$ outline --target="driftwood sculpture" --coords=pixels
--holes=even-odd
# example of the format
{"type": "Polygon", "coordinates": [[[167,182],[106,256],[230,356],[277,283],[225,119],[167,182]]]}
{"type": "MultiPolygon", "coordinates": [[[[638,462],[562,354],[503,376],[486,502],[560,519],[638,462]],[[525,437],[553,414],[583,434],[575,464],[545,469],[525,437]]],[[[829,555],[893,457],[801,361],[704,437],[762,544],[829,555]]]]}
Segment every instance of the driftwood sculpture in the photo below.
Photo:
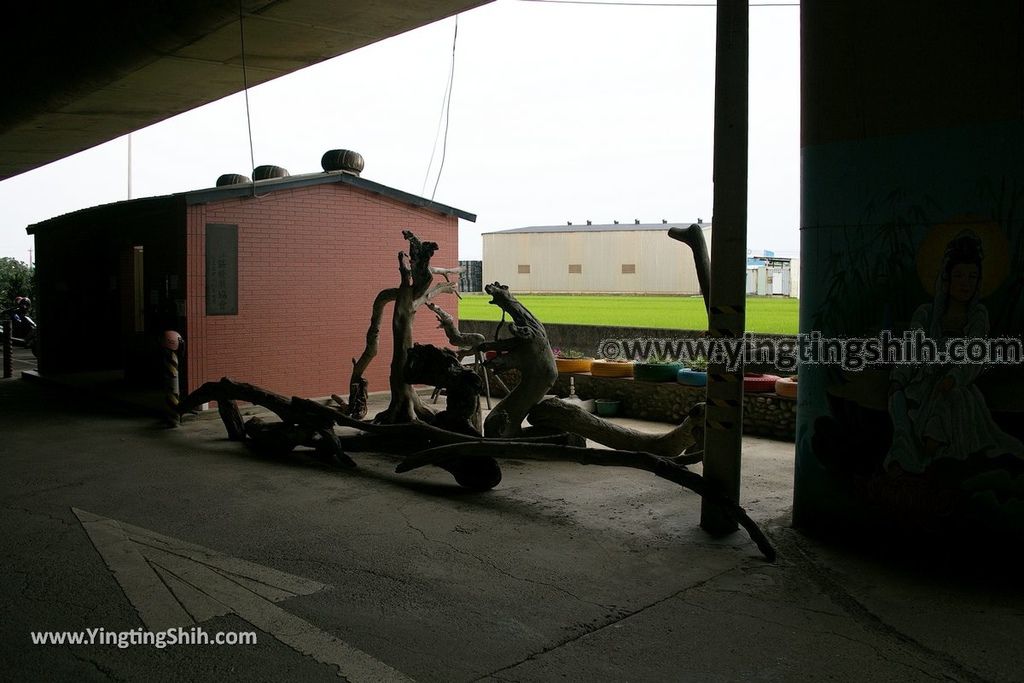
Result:
{"type": "Polygon", "coordinates": [[[662,436],[641,433],[595,417],[572,404],[546,397],[558,374],[544,327],[500,282],[487,285],[485,291],[510,320],[507,337],[486,341],[483,336],[459,332],[453,318],[431,300],[456,288],[446,277],[460,269],[433,268],[429,261],[438,248],[434,242],[422,242],[406,230],[410,253],[398,253],[400,286],[381,291],[375,299],[363,354],[353,361],[349,403],[334,395],[336,407],[297,397],[288,398],[250,385],[226,379],[205,384],[180,403],[182,413],[215,399],[230,439],[242,441],[258,452],[282,456],[300,446],[309,447],[325,459],[347,468],[357,467],[349,453],[391,454],[403,457],[396,470],[403,473],[431,464],[449,471],[460,485],[478,491],[490,490],[502,480],[497,459],[564,461],[595,465],[630,467],[645,470],[716,502],[745,529],[769,561],[776,556],[771,544],[742,508],[706,485],[704,479],[684,466],[701,458],[691,453],[699,443],[704,417],[702,404],[691,411],[684,423],[662,436]],[[392,303],[393,352],[390,371],[390,404],[370,422],[365,420],[368,387],[363,374],[377,353],[381,321],[387,304],[392,303]],[[470,355],[479,360],[489,350],[497,354],[484,364],[493,370],[518,369],[522,379],[480,424],[481,379],[474,370],[463,367],[459,359],[470,355]],[[434,313],[454,351],[412,341],[412,323],[417,310],[425,305],[434,313]],[[413,384],[428,384],[446,390],[446,408],[437,414],[420,400],[413,384]],[[237,407],[239,399],[263,406],[280,418],[276,423],[253,418],[244,423],[237,407]],[[587,438],[612,449],[586,448],[587,438]],[[446,282],[433,285],[433,275],[442,275],[446,282]],[[335,426],[349,429],[337,434],[335,426]]]}
{"type": "Polygon", "coordinates": [[[481,344],[477,347],[482,351],[496,351],[499,355],[486,363],[496,372],[509,369],[519,369],[522,380],[497,404],[484,423],[484,435],[490,437],[514,437],[520,433],[522,423],[528,413],[547,393],[557,379],[558,373],[553,354],[543,325],[524,307],[520,304],[504,285],[496,282],[485,286],[485,292],[491,295],[491,302],[512,318],[512,322],[509,326],[511,337],[481,344]]]}

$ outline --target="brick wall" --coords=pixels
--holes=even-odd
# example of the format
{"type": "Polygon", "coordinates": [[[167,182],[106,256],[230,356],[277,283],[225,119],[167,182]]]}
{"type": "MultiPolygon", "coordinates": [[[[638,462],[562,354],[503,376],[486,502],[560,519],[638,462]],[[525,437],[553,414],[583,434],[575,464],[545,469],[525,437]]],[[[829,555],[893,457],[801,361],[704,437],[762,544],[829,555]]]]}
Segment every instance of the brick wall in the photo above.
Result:
{"type": "MultiPolygon", "coordinates": [[[[226,376],[260,385],[281,394],[315,397],[337,393],[347,397],[352,360],[362,352],[373,299],[380,290],[398,285],[397,251],[408,249],[400,231],[410,229],[421,239],[434,241],[441,245],[432,262],[441,266],[457,266],[457,219],[341,184],[326,184],[188,207],[187,231],[188,383],[190,391],[204,382],[226,376]],[[209,223],[238,224],[238,316],[207,316],[205,312],[205,225],[209,223]]],[[[366,375],[372,391],[386,390],[391,351],[390,306],[386,307],[378,355],[366,375]]],[[[444,345],[445,339],[428,308],[417,315],[414,340],[444,345]]],[[[457,312],[455,296],[445,295],[437,302],[455,316],[457,312]]]]}

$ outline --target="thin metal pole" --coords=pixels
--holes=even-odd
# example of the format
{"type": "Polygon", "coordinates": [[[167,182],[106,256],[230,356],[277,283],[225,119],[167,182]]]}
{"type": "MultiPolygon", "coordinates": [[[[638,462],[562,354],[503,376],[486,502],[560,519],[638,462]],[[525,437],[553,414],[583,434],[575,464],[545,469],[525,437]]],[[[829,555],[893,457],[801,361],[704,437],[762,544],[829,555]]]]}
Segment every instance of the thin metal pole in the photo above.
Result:
{"type": "Polygon", "coordinates": [[[4,322],[2,346],[3,348],[3,378],[6,379],[13,377],[13,364],[12,347],[13,323],[9,316],[4,322]]]}
{"type": "Polygon", "coordinates": [[[132,176],[132,136],[130,132],[127,137],[127,199],[133,199],[132,176]]]}
{"type": "MultiPolygon", "coordinates": [[[[711,254],[709,332],[712,337],[742,339],[745,326],[745,274],[747,218],[749,11],[748,0],[719,0],[717,8],[717,35],[714,144],[714,207],[711,254]]],[[[730,370],[721,359],[712,359],[708,372],[704,475],[708,482],[734,501],[739,501],[743,415],[743,366],[730,370]]],[[[736,523],[717,506],[703,499],[701,510],[701,526],[711,534],[725,534],[737,529],[736,523]]]]}

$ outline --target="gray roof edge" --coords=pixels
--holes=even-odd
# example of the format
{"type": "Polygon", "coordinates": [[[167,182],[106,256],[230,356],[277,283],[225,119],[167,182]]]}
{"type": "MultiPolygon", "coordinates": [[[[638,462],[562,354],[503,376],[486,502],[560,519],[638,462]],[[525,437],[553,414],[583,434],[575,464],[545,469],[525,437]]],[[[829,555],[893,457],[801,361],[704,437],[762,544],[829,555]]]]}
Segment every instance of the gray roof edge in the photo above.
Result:
{"type": "Polygon", "coordinates": [[[94,211],[109,210],[113,207],[120,206],[135,208],[143,208],[150,204],[167,203],[171,202],[182,197],[182,193],[177,193],[117,201],[78,209],[30,224],[25,229],[27,234],[32,235],[36,234],[39,228],[48,228],[74,216],[94,211]]]}
{"type": "MultiPolygon", "coordinates": [[[[428,209],[474,222],[478,218],[475,214],[409,193],[342,171],[331,171],[278,178],[255,182],[256,194],[333,183],[342,183],[397,200],[410,205],[428,209]]],[[[188,205],[202,204],[227,198],[242,197],[253,194],[255,184],[251,182],[234,185],[184,192],[188,205]]]]}
{"type": "MultiPolygon", "coordinates": [[[[264,193],[330,183],[346,184],[414,206],[428,209],[472,222],[476,221],[477,215],[341,171],[304,174],[260,181],[255,184],[257,196],[264,193]]],[[[182,198],[187,205],[203,204],[223,199],[252,195],[255,185],[251,182],[241,184],[193,190],[163,195],[118,201],[75,210],[28,225],[25,232],[30,235],[36,234],[37,230],[57,221],[79,214],[119,206],[136,206],[182,198]]]]}
{"type": "MultiPolygon", "coordinates": [[[[674,227],[680,227],[685,228],[697,223],[693,221],[688,222],[678,222],[637,224],[633,223],[617,224],[563,225],[533,226],[492,231],[482,233],[483,235],[524,233],[536,233],[540,234],[551,233],[609,232],[619,231],[623,232],[667,230],[674,227]]],[[[704,222],[697,224],[704,229],[711,228],[713,224],[704,222]]]]}

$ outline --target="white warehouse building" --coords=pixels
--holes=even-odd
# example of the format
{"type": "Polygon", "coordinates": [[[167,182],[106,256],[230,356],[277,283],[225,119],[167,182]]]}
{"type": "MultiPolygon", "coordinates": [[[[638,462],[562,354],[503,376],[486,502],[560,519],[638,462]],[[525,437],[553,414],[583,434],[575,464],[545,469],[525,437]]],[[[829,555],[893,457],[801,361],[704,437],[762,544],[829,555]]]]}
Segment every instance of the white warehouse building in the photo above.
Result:
{"type": "MultiPolygon", "coordinates": [[[[686,228],[693,222],[642,224],[637,221],[632,224],[567,225],[525,227],[483,234],[483,282],[488,283],[497,281],[509,286],[514,292],[636,293],[699,295],[700,291],[692,251],[688,246],[669,237],[668,230],[674,227],[686,228]]],[[[711,224],[700,223],[709,249],[711,245],[711,224]]]]}

